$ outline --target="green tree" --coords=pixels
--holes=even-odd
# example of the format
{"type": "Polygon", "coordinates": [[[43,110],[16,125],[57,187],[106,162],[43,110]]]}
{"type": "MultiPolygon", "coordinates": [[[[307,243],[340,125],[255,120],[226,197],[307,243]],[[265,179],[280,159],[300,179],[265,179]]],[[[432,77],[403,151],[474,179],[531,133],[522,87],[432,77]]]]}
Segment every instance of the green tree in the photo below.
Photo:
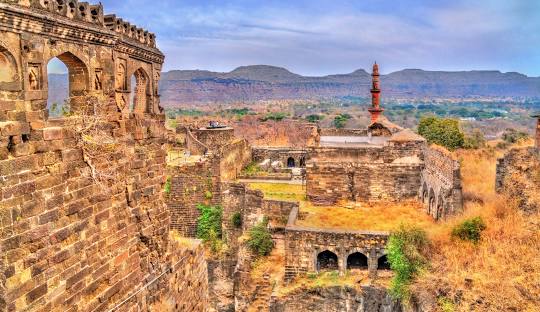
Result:
{"type": "Polygon", "coordinates": [[[306,115],[306,120],[309,122],[314,123],[319,121],[322,120],[322,116],[320,115],[315,114],[311,114],[307,116],[306,115]]]}
{"type": "Polygon", "coordinates": [[[347,121],[352,118],[352,116],[348,114],[344,113],[346,114],[340,114],[334,117],[333,124],[335,128],[344,128],[346,124],[347,121]]]}
{"type": "Polygon", "coordinates": [[[440,145],[452,150],[463,147],[464,143],[464,134],[460,129],[458,120],[449,118],[427,117],[422,117],[419,123],[418,133],[424,137],[428,142],[440,145]]]}

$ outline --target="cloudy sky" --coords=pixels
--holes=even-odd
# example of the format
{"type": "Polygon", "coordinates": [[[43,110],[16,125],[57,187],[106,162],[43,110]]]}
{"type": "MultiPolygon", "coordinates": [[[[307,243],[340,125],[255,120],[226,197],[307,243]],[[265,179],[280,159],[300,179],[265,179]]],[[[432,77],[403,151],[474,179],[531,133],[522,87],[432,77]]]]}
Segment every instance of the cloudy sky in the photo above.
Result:
{"type": "Polygon", "coordinates": [[[320,75],[351,72],[360,68],[367,69],[375,59],[379,62],[384,73],[407,68],[418,68],[430,70],[458,70],[491,69],[520,72],[532,76],[540,76],[540,0],[308,0],[121,0],[101,0],[107,13],[113,13],[139,26],[156,33],[159,47],[166,55],[165,69],[204,69],[216,71],[229,71],[241,65],[266,64],[285,67],[294,72],[306,75],[320,75]]]}

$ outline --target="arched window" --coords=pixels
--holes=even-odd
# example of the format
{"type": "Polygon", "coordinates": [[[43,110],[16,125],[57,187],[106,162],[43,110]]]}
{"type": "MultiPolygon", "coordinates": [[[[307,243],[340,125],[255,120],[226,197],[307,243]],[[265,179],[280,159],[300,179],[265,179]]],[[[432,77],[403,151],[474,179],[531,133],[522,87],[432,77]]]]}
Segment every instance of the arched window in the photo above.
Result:
{"type": "Polygon", "coordinates": [[[296,167],[295,166],[295,161],[293,157],[289,157],[287,160],[287,167],[292,168],[296,167]]]}
{"type": "Polygon", "coordinates": [[[318,254],[317,259],[317,270],[338,270],[338,259],[336,254],[330,251],[326,250],[318,254]]]}
{"type": "Polygon", "coordinates": [[[304,156],[303,155],[300,159],[300,167],[305,167],[306,165],[306,161],[304,156]]]}
{"type": "Polygon", "coordinates": [[[8,54],[3,52],[1,46],[0,49],[0,83],[5,82],[11,82],[16,81],[17,77],[17,71],[15,65],[12,61],[8,55],[8,54]]]}
{"type": "Polygon", "coordinates": [[[70,52],[65,52],[50,60],[47,65],[48,82],[47,87],[48,92],[47,107],[49,110],[49,115],[53,117],[61,117],[66,115],[70,112],[79,108],[83,108],[87,105],[85,97],[88,85],[88,71],[86,65],[78,58],[70,52]]]}
{"type": "Polygon", "coordinates": [[[433,216],[436,208],[435,206],[436,202],[435,194],[433,190],[434,189],[430,189],[429,193],[428,210],[428,214],[432,216],[433,216]]]}
{"type": "Polygon", "coordinates": [[[347,259],[347,269],[367,269],[368,267],[368,257],[363,254],[359,252],[355,252],[355,253],[350,254],[347,259]]]}
{"type": "Polygon", "coordinates": [[[384,255],[380,257],[377,262],[378,266],[376,267],[380,270],[390,270],[390,264],[387,259],[387,257],[388,256],[384,255]]]}
{"type": "Polygon", "coordinates": [[[130,111],[139,112],[148,112],[149,83],[148,75],[146,73],[143,69],[139,69],[135,71],[131,78],[131,86],[130,107],[130,111]]]}

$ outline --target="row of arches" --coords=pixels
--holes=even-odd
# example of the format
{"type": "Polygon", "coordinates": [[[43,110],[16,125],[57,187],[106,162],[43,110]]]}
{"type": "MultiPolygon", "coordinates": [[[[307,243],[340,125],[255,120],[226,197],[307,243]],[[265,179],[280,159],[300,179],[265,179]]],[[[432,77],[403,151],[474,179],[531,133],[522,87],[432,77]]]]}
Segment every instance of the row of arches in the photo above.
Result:
{"type": "Polygon", "coordinates": [[[440,192],[437,194],[433,188],[428,187],[427,183],[425,181],[422,185],[421,195],[421,199],[425,209],[427,213],[437,220],[443,216],[444,211],[444,200],[440,192]]]}
{"type": "MultiPolygon", "coordinates": [[[[320,252],[317,256],[317,271],[330,270],[339,270],[338,260],[338,256],[334,253],[328,250],[320,252]]],[[[360,252],[355,252],[347,255],[346,266],[347,270],[359,269],[364,270],[362,269],[368,270],[368,257],[360,252]]],[[[386,254],[377,259],[377,270],[389,270],[390,268],[386,254]]]]}
{"type": "MultiPolygon", "coordinates": [[[[0,84],[4,90],[19,91],[23,88],[27,91],[48,91],[47,106],[49,116],[60,117],[71,107],[78,107],[85,104],[85,96],[92,91],[101,91],[103,87],[103,70],[97,67],[92,73],[83,61],[71,52],[64,52],[50,59],[46,64],[46,77],[42,79],[42,64],[28,63],[26,74],[22,81],[16,60],[6,48],[0,46],[0,84]]],[[[117,81],[120,74],[120,79],[126,80],[125,87],[117,90],[130,95],[122,100],[128,107],[130,111],[143,112],[150,112],[151,86],[152,79],[142,67],[137,69],[132,73],[129,85],[127,84],[126,65],[116,67],[117,81]]]]}

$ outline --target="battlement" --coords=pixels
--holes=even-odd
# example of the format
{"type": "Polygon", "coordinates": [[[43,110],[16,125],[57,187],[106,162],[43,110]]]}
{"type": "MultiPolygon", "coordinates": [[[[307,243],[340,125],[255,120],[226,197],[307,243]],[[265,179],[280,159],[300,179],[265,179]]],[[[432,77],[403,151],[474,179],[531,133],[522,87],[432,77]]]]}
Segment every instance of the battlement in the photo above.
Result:
{"type": "Polygon", "coordinates": [[[120,18],[116,17],[113,13],[112,15],[104,15],[104,21],[105,25],[108,29],[116,32],[128,37],[141,43],[147,45],[151,47],[156,47],[155,34],[150,33],[146,30],[139,28],[135,25],[132,25],[128,22],[120,18]]]}
{"type": "Polygon", "coordinates": [[[87,2],[80,2],[77,0],[34,0],[28,1],[18,0],[14,0],[12,4],[18,4],[19,6],[28,7],[42,11],[46,11],[69,19],[75,21],[88,23],[103,27],[120,34],[130,39],[152,48],[156,48],[156,38],[155,34],[151,33],[144,29],[138,27],[127,22],[113,14],[111,15],[104,15],[104,9],[102,4],[91,4],[87,2]]]}

